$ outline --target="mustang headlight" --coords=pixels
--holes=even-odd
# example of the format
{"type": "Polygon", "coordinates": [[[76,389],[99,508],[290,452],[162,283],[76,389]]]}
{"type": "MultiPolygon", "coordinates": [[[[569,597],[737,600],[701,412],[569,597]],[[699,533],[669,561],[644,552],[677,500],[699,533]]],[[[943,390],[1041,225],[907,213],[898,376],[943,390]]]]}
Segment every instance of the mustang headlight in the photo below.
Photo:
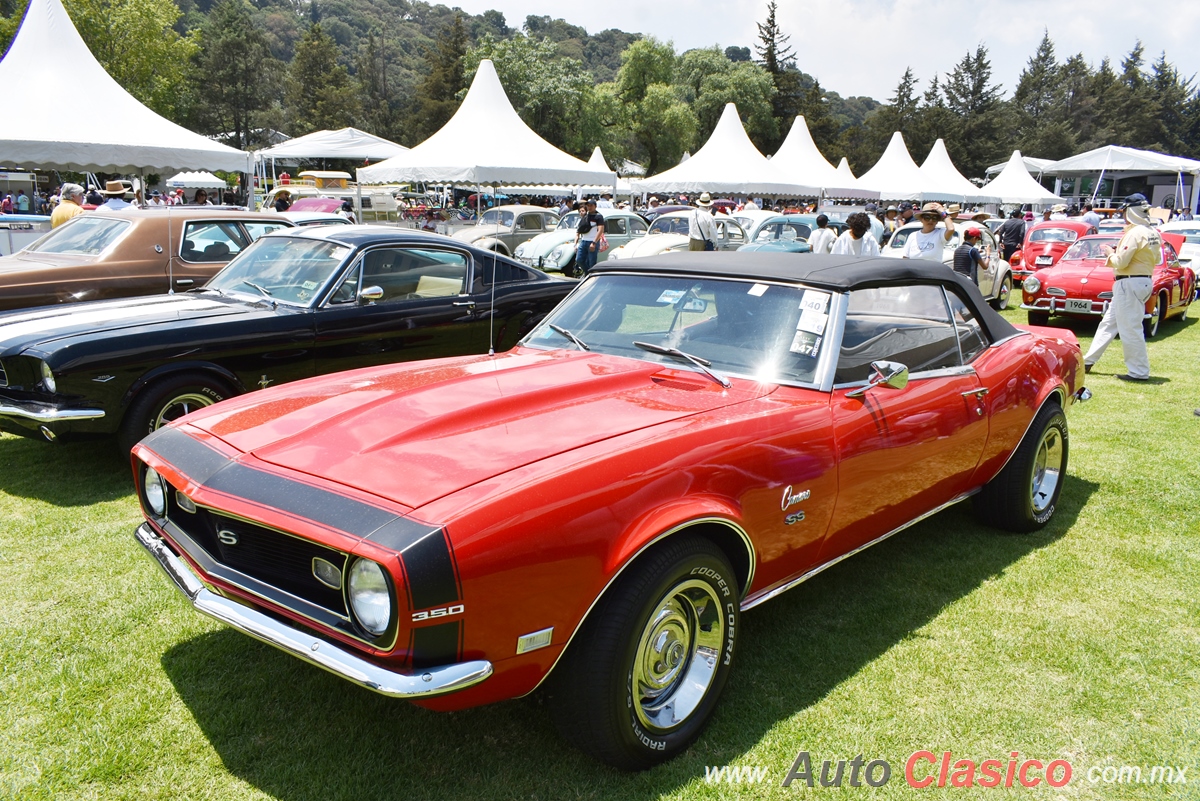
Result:
{"type": "Polygon", "coordinates": [[[350,605],[359,624],[370,633],[377,636],[382,634],[389,628],[392,611],[390,587],[382,567],[372,560],[360,558],[355,560],[349,572],[348,591],[350,605]]]}
{"type": "Polygon", "coordinates": [[[1041,286],[1040,280],[1031,275],[1025,279],[1022,285],[1024,291],[1032,294],[1038,292],[1041,286]]]}
{"type": "Polygon", "coordinates": [[[164,517],[166,509],[167,487],[166,483],[154,469],[147,467],[144,478],[144,493],[147,504],[153,513],[159,517],[164,517]]]}
{"type": "Polygon", "coordinates": [[[42,379],[42,384],[47,391],[52,394],[56,392],[56,383],[51,368],[45,361],[41,361],[40,368],[42,379]]]}

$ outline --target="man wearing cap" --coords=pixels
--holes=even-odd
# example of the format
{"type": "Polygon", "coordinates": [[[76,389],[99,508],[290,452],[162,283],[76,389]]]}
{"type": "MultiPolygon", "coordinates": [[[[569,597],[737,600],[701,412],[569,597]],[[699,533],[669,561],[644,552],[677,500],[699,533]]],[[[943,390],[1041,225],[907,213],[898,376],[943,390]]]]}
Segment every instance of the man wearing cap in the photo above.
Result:
{"type": "Polygon", "coordinates": [[[283,212],[288,210],[291,205],[291,199],[290,192],[284,188],[277,193],[273,205],[274,209],[278,212],[283,212]]]}
{"type": "Polygon", "coordinates": [[[929,202],[922,207],[919,217],[922,226],[921,230],[910,233],[904,243],[902,254],[903,258],[922,258],[941,263],[945,244],[953,239],[954,227],[952,216],[946,212],[939,203],[929,202]],[[943,221],[945,228],[939,231],[936,226],[943,221]]]}
{"type": "Polygon", "coordinates": [[[118,211],[130,208],[133,205],[124,200],[124,196],[127,190],[123,183],[119,180],[106,182],[105,190],[101,190],[100,194],[105,196],[107,199],[99,208],[106,211],[118,211]]]}
{"type": "Polygon", "coordinates": [[[982,256],[977,246],[981,237],[981,233],[979,229],[973,226],[966,229],[963,236],[963,243],[955,250],[952,265],[954,271],[970,279],[974,284],[978,285],[978,273],[981,268],[986,269],[982,256]]]}
{"type": "Polygon", "coordinates": [[[56,228],[76,216],[85,212],[82,206],[84,198],[84,190],[82,186],[72,183],[64,183],[60,190],[61,199],[51,214],[50,224],[52,229],[56,228]]]}
{"type": "Polygon", "coordinates": [[[712,218],[711,209],[713,205],[710,194],[704,191],[696,201],[696,208],[689,214],[689,251],[698,251],[715,250],[717,235],[716,226],[712,218]]]}
{"type": "Polygon", "coordinates": [[[585,205],[581,210],[580,221],[577,227],[576,236],[577,249],[576,256],[576,270],[578,277],[584,277],[597,263],[598,253],[597,249],[600,236],[604,234],[604,217],[597,212],[597,200],[588,198],[585,205]]]}
{"type": "Polygon", "coordinates": [[[1142,323],[1146,304],[1152,293],[1152,272],[1161,257],[1162,245],[1161,238],[1148,214],[1149,204],[1144,195],[1134,194],[1126,198],[1123,209],[1127,225],[1115,250],[1110,246],[1103,246],[1108,265],[1114,272],[1113,297],[1105,311],[1089,350],[1084,356],[1085,370],[1089,372],[1116,336],[1120,334],[1127,373],[1116,375],[1118,379],[1126,381],[1147,381],[1151,374],[1142,323]]]}
{"type": "Polygon", "coordinates": [[[153,190],[151,193],[151,197],[147,204],[154,206],[165,206],[166,204],[163,199],[159,190],[153,190]]]}

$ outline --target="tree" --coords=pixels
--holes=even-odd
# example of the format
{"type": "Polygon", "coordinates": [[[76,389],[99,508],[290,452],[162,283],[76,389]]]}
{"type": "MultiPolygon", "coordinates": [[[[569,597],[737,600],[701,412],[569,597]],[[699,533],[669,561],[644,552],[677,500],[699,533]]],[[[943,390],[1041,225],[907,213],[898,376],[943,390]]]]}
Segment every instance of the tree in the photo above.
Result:
{"type": "Polygon", "coordinates": [[[458,106],[460,93],[466,88],[464,65],[468,42],[462,14],[456,14],[452,23],[444,27],[434,46],[425,50],[425,58],[429,71],[417,93],[416,112],[412,128],[413,141],[420,142],[437,131],[452,117],[458,106]]]}
{"type": "Polygon", "coordinates": [[[1046,30],[1038,48],[1019,77],[1011,105],[1016,121],[1016,144],[1021,151],[1037,157],[1059,159],[1067,157],[1075,151],[1075,136],[1067,117],[1068,111],[1067,98],[1068,84],[1064,82],[1064,70],[1056,62],[1053,43],[1046,30]]]}
{"type": "Polygon", "coordinates": [[[834,152],[838,143],[840,128],[831,111],[829,100],[818,81],[814,80],[810,87],[805,91],[799,112],[804,115],[806,123],[815,144],[824,153],[834,152]]]}
{"type": "Polygon", "coordinates": [[[760,150],[779,140],[778,125],[773,115],[771,102],[776,90],[768,74],[757,65],[747,62],[735,64],[727,62],[731,68],[703,77],[700,92],[693,106],[698,122],[697,141],[707,141],[728,103],[734,103],[748,135],[760,150]]]}
{"type": "MultiPolygon", "coordinates": [[[[783,34],[776,21],[776,0],[769,0],[767,7],[767,20],[763,23],[756,23],[760,42],[754,46],[761,64],[771,77],[777,92],[772,101],[773,114],[780,130],[785,130],[799,111],[801,104],[801,75],[795,66],[795,54],[789,44],[790,36],[783,34]]],[[[781,142],[781,138],[768,144],[773,153],[781,142]]]]}
{"type": "Polygon", "coordinates": [[[905,70],[889,103],[869,114],[864,122],[864,133],[860,136],[851,137],[848,143],[852,145],[847,151],[852,168],[860,171],[874,164],[882,154],[894,132],[901,131],[911,133],[918,120],[919,108],[919,99],[917,95],[917,82],[910,67],[905,70]]]}
{"type": "Polygon", "coordinates": [[[299,45],[289,70],[285,99],[285,106],[294,136],[318,130],[334,130],[352,125],[361,111],[357,93],[352,89],[352,82],[346,67],[338,63],[339,50],[333,39],[323,31],[320,23],[313,23],[299,45]]]}
{"type": "Polygon", "coordinates": [[[730,46],[725,48],[724,53],[727,58],[732,62],[742,62],[751,60],[751,53],[749,47],[730,46]]]}
{"type": "Polygon", "coordinates": [[[232,147],[245,148],[254,141],[250,134],[259,115],[278,101],[283,64],[270,56],[265,37],[254,25],[247,0],[218,0],[200,31],[196,81],[198,100],[195,110],[196,127],[205,132],[228,134],[232,147]]]}
{"type": "Polygon", "coordinates": [[[645,161],[648,175],[652,175],[678,163],[684,152],[691,149],[695,139],[697,127],[696,115],[684,94],[688,90],[674,84],[677,60],[673,46],[648,37],[631,44],[622,55],[622,63],[612,92],[625,109],[622,122],[630,140],[629,151],[634,158],[645,161]]]}
{"type": "Polygon", "coordinates": [[[959,169],[965,176],[983,178],[987,166],[1001,158],[1006,145],[1001,143],[1004,106],[1000,99],[1002,87],[991,83],[991,67],[986,47],[980,43],[973,54],[967,53],[947,77],[943,90],[947,109],[958,118],[959,123],[952,137],[948,137],[947,146],[959,169]]]}
{"type": "Polygon", "coordinates": [[[626,104],[638,104],[644,99],[651,85],[657,84],[670,85],[675,75],[676,57],[673,46],[668,43],[662,43],[650,36],[631,44],[622,55],[622,62],[616,81],[619,95],[626,104]]]}

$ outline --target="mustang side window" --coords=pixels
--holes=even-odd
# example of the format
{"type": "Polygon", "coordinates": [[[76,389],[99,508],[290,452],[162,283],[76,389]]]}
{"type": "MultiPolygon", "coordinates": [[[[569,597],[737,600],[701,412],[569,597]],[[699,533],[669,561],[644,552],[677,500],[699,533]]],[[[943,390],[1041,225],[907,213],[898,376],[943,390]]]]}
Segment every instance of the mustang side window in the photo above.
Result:
{"type": "Polygon", "coordinates": [[[492,286],[493,282],[497,285],[502,285],[532,280],[536,277],[534,273],[524,268],[496,258],[485,257],[476,261],[474,286],[476,291],[481,291],[485,288],[492,286]]]}
{"type": "Polygon", "coordinates": [[[935,285],[911,285],[856,290],[850,293],[844,333],[834,383],[849,383],[869,380],[871,372],[872,361],[887,360],[905,364],[912,374],[960,366],[959,337],[950,320],[942,288],[935,285]]]}
{"type": "Polygon", "coordinates": [[[467,269],[466,257],[459,252],[444,250],[413,248],[381,248],[368,252],[363,259],[363,288],[378,287],[384,291],[379,303],[400,300],[456,296],[463,291],[467,269]]]}

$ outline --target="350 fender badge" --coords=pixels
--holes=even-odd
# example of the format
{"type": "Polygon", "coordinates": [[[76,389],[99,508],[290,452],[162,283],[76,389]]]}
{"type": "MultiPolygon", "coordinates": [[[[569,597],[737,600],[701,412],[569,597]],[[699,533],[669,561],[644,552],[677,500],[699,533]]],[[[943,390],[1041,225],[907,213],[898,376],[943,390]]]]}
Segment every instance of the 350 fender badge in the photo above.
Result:
{"type": "Polygon", "coordinates": [[[807,489],[799,492],[794,492],[792,486],[788,485],[784,490],[781,502],[781,510],[785,511],[791,506],[807,500],[811,497],[811,491],[807,489]]]}
{"type": "Polygon", "coordinates": [[[465,605],[460,603],[452,606],[429,609],[412,613],[411,618],[412,622],[416,622],[436,618],[453,616],[463,614],[465,610],[465,605]]]}

